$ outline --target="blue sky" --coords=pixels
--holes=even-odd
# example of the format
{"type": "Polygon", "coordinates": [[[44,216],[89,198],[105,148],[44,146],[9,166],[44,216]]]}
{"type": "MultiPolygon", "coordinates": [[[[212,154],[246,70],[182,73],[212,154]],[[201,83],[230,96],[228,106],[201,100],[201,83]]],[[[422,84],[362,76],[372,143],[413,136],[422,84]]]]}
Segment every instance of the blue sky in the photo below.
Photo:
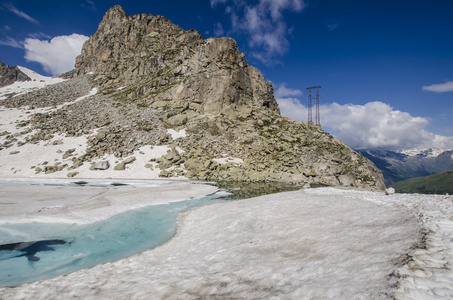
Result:
{"type": "Polygon", "coordinates": [[[128,15],[143,13],[164,16],[185,29],[197,29],[204,37],[229,36],[234,38],[250,64],[258,68],[268,81],[272,82],[283,114],[302,121],[307,121],[307,87],[320,84],[321,120],[324,129],[336,135],[354,148],[380,148],[387,149],[424,147],[453,148],[453,1],[447,0],[259,0],[252,1],[236,0],[114,1],[102,0],[58,1],[0,1],[0,61],[10,65],[22,65],[45,75],[62,72],[70,67],[84,40],[95,32],[106,11],[115,4],[121,4],[128,15]]]}

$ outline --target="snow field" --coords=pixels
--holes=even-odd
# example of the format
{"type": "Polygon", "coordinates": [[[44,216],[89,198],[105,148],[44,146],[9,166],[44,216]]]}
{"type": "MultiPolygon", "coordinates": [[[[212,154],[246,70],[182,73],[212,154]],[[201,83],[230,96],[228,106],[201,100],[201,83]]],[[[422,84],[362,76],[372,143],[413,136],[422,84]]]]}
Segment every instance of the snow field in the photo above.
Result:
{"type": "Polygon", "coordinates": [[[155,298],[182,299],[216,298],[257,299],[387,299],[393,297],[397,299],[434,299],[449,298],[452,290],[449,271],[444,264],[451,259],[446,254],[451,253],[451,239],[444,230],[450,228],[449,215],[452,208],[452,198],[443,196],[399,195],[386,196],[382,193],[324,188],[273,194],[239,201],[210,205],[194,209],[180,216],[178,234],[164,245],[128,258],[86,269],[53,279],[23,285],[17,288],[0,290],[0,294],[9,299],[103,298],[149,299],[151,295],[155,298]],[[426,226],[436,228],[440,233],[424,237],[420,233],[426,226]],[[435,255],[441,248],[445,252],[441,264],[435,255]],[[417,248],[426,239],[427,249],[417,248]],[[408,255],[415,258],[406,265],[408,255]],[[430,222],[426,224],[421,214],[430,222]]]}
{"type": "Polygon", "coordinates": [[[65,81],[65,79],[54,77],[49,77],[43,76],[27,68],[18,66],[21,71],[31,78],[31,81],[17,82],[5,87],[0,88],[0,100],[6,99],[9,94],[21,94],[30,92],[30,91],[42,88],[48,85],[59,83],[65,81]]]}
{"type": "Polygon", "coordinates": [[[409,263],[396,270],[395,275],[399,278],[398,287],[394,294],[397,299],[453,299],[453,272],[451,266],[453,262],[453,197],[448,195],[395,194],[388,196],[377,193],[358,191],[343,191],[335,189],[317,189],[306,191],[312,194],[340,194],[344,197],[360,197],[366,201],[370,201],[382,205],[405,208],[413,213],[418,218],[421,229],[426,235],[423,242],[423,248],[415,249],[409,253],[409,263]]]}

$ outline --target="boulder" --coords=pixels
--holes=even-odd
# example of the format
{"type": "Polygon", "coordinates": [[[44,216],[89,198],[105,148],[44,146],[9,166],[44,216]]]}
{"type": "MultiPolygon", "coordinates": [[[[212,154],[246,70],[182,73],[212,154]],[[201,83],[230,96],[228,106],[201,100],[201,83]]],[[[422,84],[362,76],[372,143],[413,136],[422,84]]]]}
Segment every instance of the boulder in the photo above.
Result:
{"type": "Polygon", "coordinates": [[[127,164],[129,164],[133,163],[136,159],[136,157],[134,156],[130,156],[132,157],[129,157],[120,163],[115,166],[114,169],[115,170],[125,170],[127,164]]]}
{"type": "Polygon", "coordinates": [[[355,179],[353,175],[349,173],[349,174],[340,175],[337,177],[340,184],[340,185],[350,187],[354,187],[355,185],[355,179]]]}
{"type": "Polygon", "coordinates": [[[105,170],[109,169],[110,165],[109,161],[102,161],[98,162],[95,162],[91,164],[90,170],[105,170]]]}

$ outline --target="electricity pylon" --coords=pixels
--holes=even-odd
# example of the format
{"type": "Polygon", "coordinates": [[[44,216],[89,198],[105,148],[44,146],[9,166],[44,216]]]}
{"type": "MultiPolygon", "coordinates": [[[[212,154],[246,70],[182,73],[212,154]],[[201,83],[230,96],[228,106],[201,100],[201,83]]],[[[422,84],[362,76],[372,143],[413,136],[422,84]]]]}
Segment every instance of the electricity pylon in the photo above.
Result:
{"type": "Polygon", "coordinates": [[[312,96],[312,89],[316,89],[316,95],[315,99],[316,103],[316,107],[315,126],[321,127],[320,120],[319,100],[319,89],[323,87],[319,86],[312,86],[314,87],[309,87],[307,88],[308,92],[308,120],[307,124],[312,125],[313,125],[312,114],[312,106],[313,101],[312,96]]]}

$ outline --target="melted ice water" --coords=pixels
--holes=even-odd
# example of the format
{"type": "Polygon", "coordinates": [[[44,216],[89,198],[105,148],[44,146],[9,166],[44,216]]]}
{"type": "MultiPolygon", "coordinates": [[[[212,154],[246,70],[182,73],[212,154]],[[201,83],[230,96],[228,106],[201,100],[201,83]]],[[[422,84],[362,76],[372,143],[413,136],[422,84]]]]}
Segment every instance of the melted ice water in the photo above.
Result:
{"type": "Polygon", "coordinates": [[[0,250],[0,287],[15,286],[28,282],[55,277],[99,264],[113,261],[136,254],[163,244],[176,234],[177,226],[176,221],[179,213],[189,208],[222,201],[221,195],[212,195],[203,198],[152,206],[119,214],[107,220],[85,225],[33,223],[23,224],[5,224],[0,226],[0,244],[17,242],[17,237],[26,232],[33,237],[30,241],[63,240],[67,243],[57,243],[46,245],[39,251],[28,256],[23,251],[11,250],[0,250]]]}

